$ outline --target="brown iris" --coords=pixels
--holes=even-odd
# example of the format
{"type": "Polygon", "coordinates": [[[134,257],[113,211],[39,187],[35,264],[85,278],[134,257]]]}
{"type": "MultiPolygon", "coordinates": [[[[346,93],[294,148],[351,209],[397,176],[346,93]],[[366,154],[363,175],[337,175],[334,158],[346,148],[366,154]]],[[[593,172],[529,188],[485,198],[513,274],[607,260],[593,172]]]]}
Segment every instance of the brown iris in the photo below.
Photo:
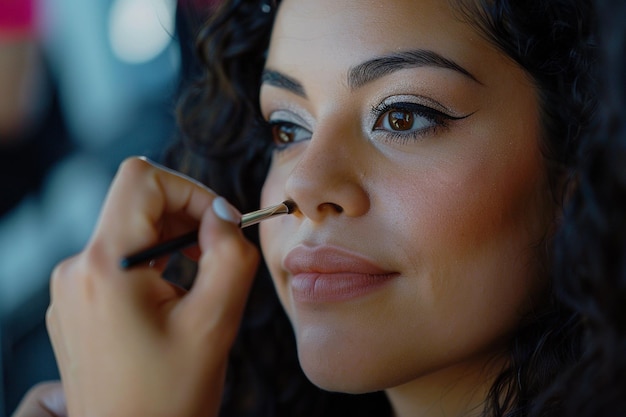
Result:
{"type": "Polygon", "coordinates": [[[278,144],[288,144],[294,141],[295,133],[293,127],[289,126],[281,125],[274,125],[272,131],[273,129],[273,133],[274,141],[278,144]]]}
{"type": "Polygon", "coordinates": [[[394,130],[401,131],[407,131],[411,129],[414,123],[414,116],[412,112],[400,111],[393,111],[388,114],[388,121],[390,125],[394,130]]]}

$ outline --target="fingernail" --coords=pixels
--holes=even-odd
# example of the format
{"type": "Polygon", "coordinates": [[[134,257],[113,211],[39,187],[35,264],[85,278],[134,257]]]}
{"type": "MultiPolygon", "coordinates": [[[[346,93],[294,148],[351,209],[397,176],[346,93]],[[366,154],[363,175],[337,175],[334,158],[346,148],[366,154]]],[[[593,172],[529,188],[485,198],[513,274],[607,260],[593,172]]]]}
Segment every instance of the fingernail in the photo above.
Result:
{"type": "Polygon", "coordinates": [[[136,158],[143,161],[148,163],[152,165],[159,165],[159,164],[152,160],[148,157],[143,155],[139,156],[136,157],[136,158]]]}
{"type": "Polygon", "coordinates": [[[235,224],[239,224],[241,217],[241,215],[238,210],[233,207],[227,200],[220,196],[213,199],[212,206],[213,210],[217,217],[225,221],[235,224]]]}

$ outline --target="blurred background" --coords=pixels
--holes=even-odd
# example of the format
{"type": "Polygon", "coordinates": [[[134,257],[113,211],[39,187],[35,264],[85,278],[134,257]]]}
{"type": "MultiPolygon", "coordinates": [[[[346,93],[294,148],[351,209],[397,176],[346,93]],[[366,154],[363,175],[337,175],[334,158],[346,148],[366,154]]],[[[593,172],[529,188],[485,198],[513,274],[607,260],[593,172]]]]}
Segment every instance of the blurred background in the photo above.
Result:
{"type": "Polygon", "coordinates": [[[25,391],[37,382],[59,378],[45,326],[45,312],[49,301],[48,284],[50,273],[56,263],[80,250],[91,233],[107,188],[120,162],[129,155],[144,155],[157,160],[176,132],[174,110],[177,94],[184,83],[192,78],[197,68],[192,57],[193,41],[199,27],[216,5],[217,1],[199,0],[0,0],[0,377],[0,417],[10,416],[25,391]]]}

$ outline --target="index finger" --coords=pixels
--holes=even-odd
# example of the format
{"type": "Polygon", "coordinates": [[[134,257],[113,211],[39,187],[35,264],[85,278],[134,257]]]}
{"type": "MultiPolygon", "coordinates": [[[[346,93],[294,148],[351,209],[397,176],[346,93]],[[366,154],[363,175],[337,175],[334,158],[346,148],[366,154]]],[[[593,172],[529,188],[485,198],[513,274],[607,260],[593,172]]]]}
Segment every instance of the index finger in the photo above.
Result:
{"type": "Polygon", "coordinates": [[[137,251],[167,238],[167,234],[181,233],[195,228],[216,195],[209,189],[196,181],[176,172],[157,165],[143,158],[129,158],[121,164],[107,196],[99,221],[89,246],[97,246],[114,259],[118,259],[123,255],[137,251]]]}

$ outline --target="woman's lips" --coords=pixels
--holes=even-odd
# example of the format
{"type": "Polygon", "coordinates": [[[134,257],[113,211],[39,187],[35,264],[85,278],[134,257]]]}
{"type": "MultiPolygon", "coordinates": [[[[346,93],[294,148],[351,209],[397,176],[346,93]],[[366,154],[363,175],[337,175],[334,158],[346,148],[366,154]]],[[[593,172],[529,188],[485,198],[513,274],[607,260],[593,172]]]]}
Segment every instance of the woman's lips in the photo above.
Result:
{"type": "Polygon", "coordinates": [[[290,284],[294,300],[298,302],[319,303],[324,302],[343,301],[368,294],[378,289],[393,278],[398,276],[398,273],[384,269],[365,257],[337,247],[327,246],[310,247],[306,246],[298,246],[289,253],[284,261],[284,266],[291,276],[290,284]]]}

